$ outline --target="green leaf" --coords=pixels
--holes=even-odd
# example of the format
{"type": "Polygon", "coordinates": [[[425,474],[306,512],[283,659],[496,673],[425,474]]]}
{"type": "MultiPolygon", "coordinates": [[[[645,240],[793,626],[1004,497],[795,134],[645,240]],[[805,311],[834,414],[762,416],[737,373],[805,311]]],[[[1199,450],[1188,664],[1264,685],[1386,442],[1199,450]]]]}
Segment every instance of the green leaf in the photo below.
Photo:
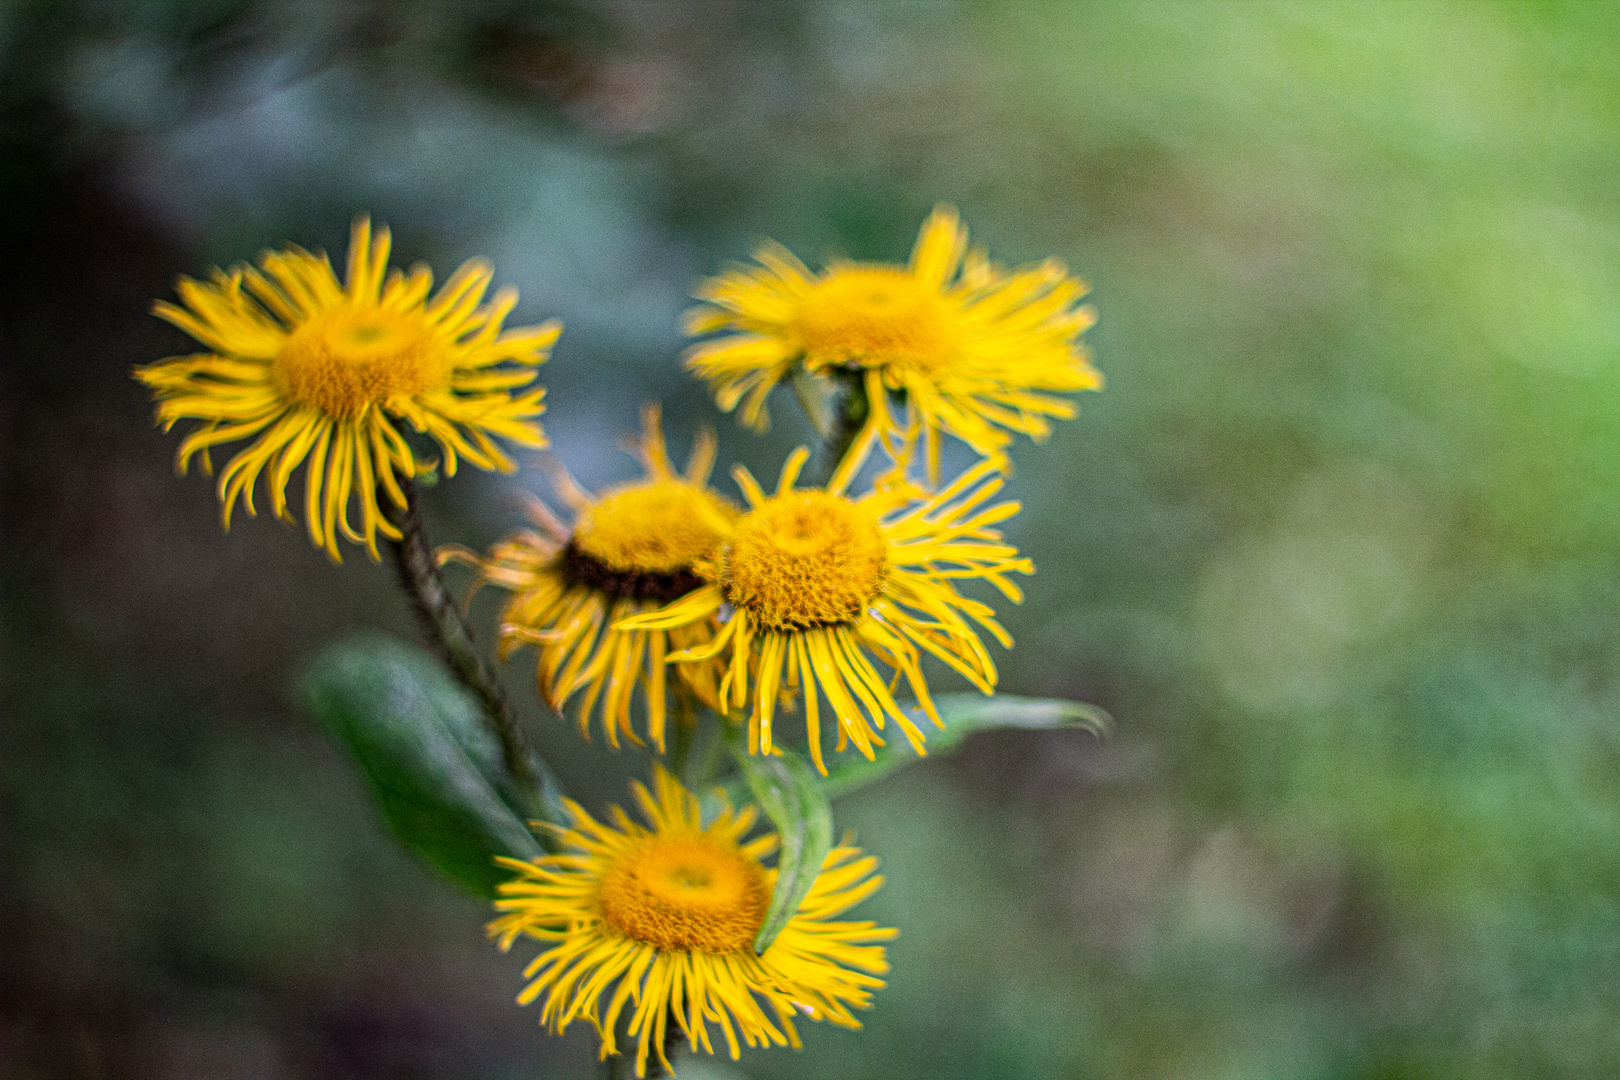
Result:
{"type": "Polygon", "coordinates": [[[755,952],[762,955],[796,911],[814,883],[832,843],[832,811],[818,777],[801,756],[790,752],[779,755],[749,755],[744,748],[732,744],[735,758],[755,800],[774,824],[780,837],[776,883],[765,920],[754,941],[755,952]]]}
{"type": "MultiPolygon", "coordinates": [[[[945,727],[939,730],[919,706],[906,710],[926,736],[926,748],[931,755],[950,751],[974,732],[993,728],[1044,729],[1080,728],[1102,735],[1112,723],[1107,713],[1094,705],[1058,699],[1038,699],[999,694],[991,697],[970,693],[939,695],[933,700],[945,727]]],[[[820,783],[828,799],[838,798],[871,783],[920,758],[898,732],[884,747],[875,747],[873,761],[848,752],[820,783]]]]}
{"type": "Polygon", "coordinates": [[[370,635],[338,643],[320,653],[302,680],[301,689],[309,709],[357,761],[385,821],[406,846],[464,888],[482,897],[494,897],[496,884],[511,875],[492,863],[497,854],[527,860],[545,852],[525,823],[525,819],[562,820],[561,793],[553,775],[539,759],[531,759],[540,780],[539,790],[531,793],[506,774],[499,743],[474,699],[426,652],[386,638],[370,635]]]}

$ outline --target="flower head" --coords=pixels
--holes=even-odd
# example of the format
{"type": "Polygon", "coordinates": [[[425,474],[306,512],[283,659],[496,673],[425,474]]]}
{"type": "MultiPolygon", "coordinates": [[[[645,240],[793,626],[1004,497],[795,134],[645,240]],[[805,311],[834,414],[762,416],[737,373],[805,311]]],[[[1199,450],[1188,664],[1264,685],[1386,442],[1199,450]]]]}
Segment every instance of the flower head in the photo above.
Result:
{"type": "Polygon", "coordinates": [[[433,276],[426,267],[388,271],[390,232],[361,217],[353,227],[345,282],[339,282],[327,258],[294,247],[262,255],[259,267],[242,265],[202,282],[182,277],[177,288],[182,305],[157,302],[153,311],[197,339],[209,351],[136,368],[134,376],[153,390],[157,418],[167,431],[183,418],[201,421],[180,444],[176,462],[181,473],[200,452],[205,471],[212,473],[211,446],[254,438],[225,465],[217,484],[226,529],[238,497],[254,515],[254,486],[264,470],[275,514],[292,521],[285,493],[293,472],[305,461],[305,521],[312,541],[340,562],[339,536],[364,545],[375,559],[377,533],[396,540],[401,534],[378,507],[379,488],[400,509],[407,504],[400,482],[426,469],[395,424],[400,418],[435,439],[443,452],[445,474],[454,475],[460,458],[486,469],[510,471],[514,466],[493,437],[536,448],[546,442],[537,422],[544,389],[529,387],[562,329],[556,321],[503,331],[501,326],[518,299],[509,287],[482,303],[494,272],[484,260],[469,260],[429,299],[433,276]],[[359,504],[359,529],[350,522],[350,499],[359,504]]]}
{"type": "Polygon", "coordinates": [[[982,250],[967,251],[967,232],[953,209],[940,205],[923,226],[908,266],[839,261],[816,275],[780,245],[768,244],[755,253],[759,266],[738,267],[705,282],[696,294],[704,303],[688,311],[685,324],[689,335],[728,332],[690,348],[687,367],[712,383],[720,406],[728,411],[742,401],[744,422],[762,428],[766,423],[765,401],[771,388],[801,364],[814,375],[843,371],[862,374],[872,411],[871,420],[891,448],[920,429],[926,441],[929,477],[938,481],[938,433],[947,431],[985,457],[998,458],[1015,431],[1041,439],[1050,433],[1049,418],[1073,417],[1074,403],[1051,394],[1101,388],[1102,380],[1077,338],[1096,320],[1091,308],[1077,305],[1087,289],[1055,260],[1010,271],[989,262],[982,250]],[[908,418],[904,424],[889,411],[888,391],[903,391],[908,418]]]}
{"type": "MultiPolygon", "coordinates": [[[[538,498],[529,502],[529,517],[541,531],[523,530],[494,546],[487,559],[454,545],[440,549],[440,561],[459,561],[477,567],[481,582],[511,591],[501,616],[499,649],[502,657],[529,643],[537,647],[537,681],[542,697],[560,712],[579,694],[578,723],[586,736],[599,701],[609,745],[618,748],[620,736],[640,744],[632,724],[631,701],[638,683],[645,689],[648,737],[662,752],[667,713],[666,656],[708,642],[718,625],[712,618],[675,629],[615,629],[613,623],[679,599],[705,584],[697,569],[708,564],[739,511],[707,486],[717,447],[712,432],[700,432],[684,473],[676,473],[669,459],[656,405],[643,410],[643,434],[633,446],[646,471],[646,478],[591,496],[559,467],[553,474],[558,493],[574,512],[573,527],[564,526],[538,498]]],[[[714,708],[718,664],[681,666],[676,695],[689,693],[714,708]]]]}
{"type": "Polygon", "coordinates": [[[878,434],[870,428],[824,489],[795,490],[794,483],[809,454],[802,447],[787,459],[774,494],[767,496],[745,468],[734,472],[751,508],[735,524],[711,571],[713,582],[659,611],[625,620],[620,627],[670,630],[713,617],[727,604],[732,613],[708,643],[671,655],[670,661],[704,663],[730,651],[719,694],[734,709],[751,703],[750,751],[771,753],[774,710],[781,694],[803,687],[809,751],[819,771],[826,772],[820,741],[820,698],[831,706],[841,751],[848,741],[870,759],[888,718],[894,720],[919,754],[925,752],[923,734],[895,701],[891,686],[903,673],[925,714],[941,723],[919,665],[923,652],[936,656],[988,695],[997,681],[996,670],[974,627],[984,628],[1006,647],[1012,642],[988,605],[957,593],[955,579],[982,579],[1016,603],[1023,595],[1007,574],[1033,572],[1033,565],[991,527],[1019,511],[1016,501],[980,508],[1003,485],[993,461],[983,461],[936,494],[926,496],[892,473],[869,494],[854,500],[843,492],[878,434]],[[896,671],[893,682],[879,676],[871,656],[896,671]]]}
{"type": "Polygon", "coordinates": [[[522,934],[550,943],[523,973],[529,983],[517,1000],[525,1005],[544,995],[541,1022],[560,1034],[574,1019],[585,1018],[601,1033],[603,1058],[618,1052],[616,1026],[627,1004],[632,1008],[627,1035],[637,1042],[637,1074],[643,1076],[650,1050],[668,1067],[663,1047],[671,1015],[694,1051],[714,1052],[708,1022],[717,1023],[734,1060],[741,1046],[800,1045],[793,1021],[795,1012],[851,1029],[860,1026],[851,1009],[868,1007],[888,968],[882,943],[897,935],[870,922],[836,921],[843,913],[882,887],[874,859],[847,845],[831,850],[810,893],[765,952],[756,956],[752,945],[769,905],[776,872],[760,862],[778,845],[774,833],[745,841],[757,815],[751,807],[735,812],[728,806],[705,828],[697,798],[660,767],[656,770],[652,792],[635,783],[634,796],[650,828],[643,828],[614,806],[612,824],[600,823],[575,803],[567,802],[573,828],[556,830],[568,853],[526,861],[500,859],[519,876],[500,886],[496,907],[502,914],[487,929],[505,950],[522,934]]]}

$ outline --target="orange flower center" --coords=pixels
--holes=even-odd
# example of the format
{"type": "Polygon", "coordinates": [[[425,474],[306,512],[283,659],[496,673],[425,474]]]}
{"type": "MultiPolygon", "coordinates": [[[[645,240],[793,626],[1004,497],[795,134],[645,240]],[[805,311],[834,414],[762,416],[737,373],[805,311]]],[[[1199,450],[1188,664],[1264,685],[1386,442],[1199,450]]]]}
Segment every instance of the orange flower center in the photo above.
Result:
{"type": "Polygon", "coordinates": [[[772,498],[741,518],[725,553],[723,576],[728,601],[746,610],[764,627],[782,630],[852,622],[881,591],[887,571],[887,544],[877,520],[859,504],[825,491],[797,491],[772,498]]]}
{"type": "Polygon", "coordinates": [[[574,528],[574,543],[583,553],[614,572],[663,573],[685,570],[713,555],[736,511],[715,495],[695,485],[671,480],[627,485],[607,493],[582,512],[574,528]]]}
{"type": "Polygon", "coordinates": [[[949,308],[939,294],[926,288],[903,268],[880,266],[850,266],[829,271],[803,299],[796,326],[804,348],[807,366],[814,371],[841,365],[873,367],[902,365],[930,370],[950,361],[954,354],[949,308]]]}
{"type": "Polygon", "coordinates": [[[624,936],[663,949],[684,949],[716,953],[735,952],[750,948],[767,912],[771,890],[763,868],[735,847],[698,835],[678,836],[657,835],[646,838],[622,855],[605,875],[597,898],[604,922],[624,936]]]}
{"type": "Polygon", "coordinates": [[[286,397],[336,420],[360,416],[368,406],[379,405],[398,395],[412,396],[449,386],[450,371],[445,348],[419,313],[392,311],[377,307],[346,304],[327,310],[291,332],[274,360],[271,373],[286,397]]]}

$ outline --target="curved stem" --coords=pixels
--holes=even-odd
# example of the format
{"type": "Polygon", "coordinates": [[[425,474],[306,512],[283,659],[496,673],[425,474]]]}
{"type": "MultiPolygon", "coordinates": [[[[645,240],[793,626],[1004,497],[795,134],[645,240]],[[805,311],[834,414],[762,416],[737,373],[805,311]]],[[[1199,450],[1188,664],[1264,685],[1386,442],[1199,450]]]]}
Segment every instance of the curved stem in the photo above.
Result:
{"type": "Polygon", "coordinates": [[[836,377],[840,387],[836,399],[829,429],[825,432],[821,455],[819,481],[824,484],[836,473],[841,463],[869,418],[871,411],[864,380],[859,372],[840,372],[836,377]]]}
{"type": "MultiPolygon", "coordinates": [[[[605,1080],[630,1080],[634,1073],[634,1049],[615,1054],[603,1059],[601,1072],[605,1080]]],[[[681,1033],[680,1027],[672,1011],[666,1027],[664,1050],[666,1056],[670,1056],[677,1047],[681,1033]]],[[[657,1054],[649,1054],[644,1080],[656,1080],[674,1075],[665,1071],[657,1054]]]]}
{"type": "Polygon", "coordinates": [[[415,483],[407,480],[402,483],[408,505],[402,510],[390,505],[390,518],[403,536],[390,544],[400,583],[412,599],[418,618],[440,655],[459,681],[475,695],[499,740],[507,773],[532,794],[537,782],[529,750],[503,694],[496,674],[477,650],[470,631],[442,579],[431,547],[426,540],[415,483]]]}

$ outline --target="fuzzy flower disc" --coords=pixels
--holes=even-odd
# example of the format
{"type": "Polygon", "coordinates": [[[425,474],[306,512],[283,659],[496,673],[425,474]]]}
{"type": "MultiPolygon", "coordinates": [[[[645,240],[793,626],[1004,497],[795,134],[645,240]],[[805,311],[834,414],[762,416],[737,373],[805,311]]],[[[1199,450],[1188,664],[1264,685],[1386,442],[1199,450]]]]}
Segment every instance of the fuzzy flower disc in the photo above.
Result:
{"type": "Polygon", "coordinates": [[[665,949],[699,949],[711,952],[739,951],[749,946],[763,923],[770,899],[764,871],[757,862],[744,856],[737,848],[703,836],[653,836],[626,852],[604,877],[598,897],[604,922],[625,936],[665,949]]]}
{"type": "Polygon", "coordinates": [[[413,396],[449,389],[451,371],[442,344],[434,340],[431,325],[416,311],[389,313],[359,305],[346,304],[322,313],[290,334],[271,363],[272,378],[290,400],[334,418],[352,418],[399,395],[413,396]]]}
{"type": "Polygon", "coordinates": [[[760,625],[774,629],[799,629],[851,621],[880,593],[887,569],[887,545],[878,522],[867,508],[826,491],[793,491],[769,500],[742,517],[725,552],[724,574],[728,601],[747,608],[760,625]]]}
{"type": "Polygon", "coordinates": [[[818,281],[805,295],[795,323],[810,370],[818,372],[845,364],[877,369],[887,365],[903,365],[924,371],[948,364],[954,355],[954,330],[951,310],[938,294],[922,286],[912,275],[897,267],[858,264],[839,268],[818,281]]]}
{"type": "Polygon", "coordinates": [[[689,568],[714,554],[724,524],[736,514],[734,510],[710,490],[685,481],[669,480],[620,487],[603,494],[598,501],[583,509],[574,525],[573,542],[580,552],[610,571],[648,574],[669,573],[689,568]]]}

